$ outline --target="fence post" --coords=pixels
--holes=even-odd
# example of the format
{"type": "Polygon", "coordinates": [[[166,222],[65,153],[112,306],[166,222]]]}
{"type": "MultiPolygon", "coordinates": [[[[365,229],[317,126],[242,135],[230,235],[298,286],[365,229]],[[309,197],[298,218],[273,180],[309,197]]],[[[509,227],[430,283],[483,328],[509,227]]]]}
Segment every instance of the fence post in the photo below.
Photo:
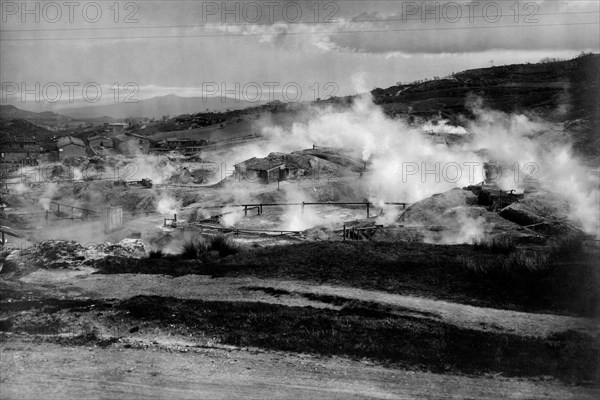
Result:
{"type": "Polygon", "coordinates": [[[346,239],[346,226],[344,223],[343,228],[343,241],[347,240],[346,239]]]}
{"type": "Polygon", "coordinates": [[[371,217],[370,216],[370,203],[368,203],[366,204],[367,208],[367,218],[371,217]]]}

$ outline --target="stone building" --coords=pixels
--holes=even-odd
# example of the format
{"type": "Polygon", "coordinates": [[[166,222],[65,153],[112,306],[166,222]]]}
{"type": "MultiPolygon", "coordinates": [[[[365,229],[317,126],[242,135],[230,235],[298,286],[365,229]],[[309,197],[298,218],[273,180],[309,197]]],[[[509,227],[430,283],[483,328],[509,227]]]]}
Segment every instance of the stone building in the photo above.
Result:
{"type": "Polygon", "coordinates": [[[0,162],[5,163],[19,163],[27,165],[37,165],[38,160],[41,152],[41,148],[39,143],[35,137],[20,137],[14,136],[7,140],[6,140],[1,143],[0,158],[0,162]]]}
{"type": "Polygon", "coordinates": [[[146,137],[134,134],[121,134],[113,137],[113,147],[118,151],[123,154],[128,155],[134,155],[140,153],[147,154],[149,150],[150,146],[150,140],[146,137]]]}
{"type": "Polygon", "coordinates": [[[65,136],[58,139],[56,146],[57,150],[57,157],[58,161],[63,161],[68,158],[75,157],[87,157],[87,147],[85,143],[81,139],[70,136],[65,136]]]}

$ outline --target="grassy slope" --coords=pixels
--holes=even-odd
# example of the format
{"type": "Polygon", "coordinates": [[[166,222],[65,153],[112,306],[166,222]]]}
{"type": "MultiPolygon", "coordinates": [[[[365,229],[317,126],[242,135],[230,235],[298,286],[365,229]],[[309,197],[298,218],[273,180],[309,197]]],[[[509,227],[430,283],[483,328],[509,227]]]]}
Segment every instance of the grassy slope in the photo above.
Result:
{"type": "Polygon", "coordinates": [[[157,273],[174,275],[205,274],[216,276],[250,276],[343,285],[402,294],[410,294],[454,301],[469,304],[529,311],[595,316],[600,315],[600,269],[596,266],[594,254],[574,254],[569,257],[555,257],[543,268],[536,270],[506,270],[502,261],[506,259],[506,255],[468,245],[444,246],[413,243],[329,242],[307,242],[298,244],[249,250],[222,259],[209,261],[185,260],[177,256],[144,260],[118,259],[112,258],[96,264],[105,273],[157,273]],[[473,269],[470,265],[484,265],[484,270],[473,269]]]}
{"type": "MultiPolygon", "coordinates": [[[[29,332],[34,334],[55,335],[76,318],[86,321],[96,318],[119,332],[126,332],[133,326],[148,332],[158,329],[165,334],[187,337],[211,337],[221,343],[244,347],[249,346],[283,351],[343,356],[358,359],[367,359],[393,366],[442,372],[479,374],[500,373],[509,376],[529,376],[550,375],[574,384],[582,384],[599,381],[598,366],[599,348],[597,340],[589,336],[568,331],[545,338],[524,337],[506,333],[488,332],[461,328],[438,321],[395,313],[393,309],[365,302],[354,302],[346,305],[339,310],[315,309],[310,307],[290,307],[265,303],[189,300],[155,296],[138,296],[122,301],[52,300],[36,302],[18,301],[0,304],[0,332],[29,332]]],[[[50,336],[45,340],[54,340],[67,345],[110,345],[117,338],[100,338],[93,329],[81,336],[64,338],[50,336]]]]}

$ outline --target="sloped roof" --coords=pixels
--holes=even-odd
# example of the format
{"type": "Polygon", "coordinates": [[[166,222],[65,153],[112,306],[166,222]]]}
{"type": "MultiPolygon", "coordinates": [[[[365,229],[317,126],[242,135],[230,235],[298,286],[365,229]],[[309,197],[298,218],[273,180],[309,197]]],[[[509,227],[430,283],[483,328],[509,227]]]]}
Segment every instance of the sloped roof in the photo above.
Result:
{"type": "Polygon", "coordinates": [[[94,135],[87,138],[88,141],[99,139],[106,139],[110,140],[111,139],[107,136],[103,135],[94,135]]]}
{"type": "Polygon", "coordinates": [[[250,159],[235,165],[251,170],[260,170],[267,171],[281,166],[282,165],[286,165],[284,161],[266,158],[258,158],[254,157],[250,159]]]}
{"type": "Polygon", "coordinates": [[[123,142],[136,138],[145,140],[150,141],[150,139],[146,137],[139,135],[131,133],[123,133],[125,134],[120,134],[113,137],[113,139],[118,141],[123,142]]]}
{"type": "Polygon", "coordinates": [[[2,143],[37,143],[37,140],[33,137],[27,137],[13,135],[2,140],[2,143]]]}
{"type": "Polygon", "coordinates": [[[72,144],[84,147],[86,147],[85,143],[81,139],[70,136],[65,136],[60,138],[59,138],[57,142],[57,147],[63,147],[72,144]]]}

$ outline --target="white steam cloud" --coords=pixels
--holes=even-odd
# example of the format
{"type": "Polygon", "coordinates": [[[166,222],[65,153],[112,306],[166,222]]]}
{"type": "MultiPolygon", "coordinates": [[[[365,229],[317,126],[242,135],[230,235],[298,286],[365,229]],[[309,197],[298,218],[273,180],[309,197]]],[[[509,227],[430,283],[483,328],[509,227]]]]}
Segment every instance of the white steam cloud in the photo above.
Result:
{"type": "MultiPolygon", "coordinates": [[[[484,164],[497,163],[502,166],[494,181],[503,189],[521,192],[529,186],[552,193],[570,204],[569,218],[588,232],[598,234],[598,222],[599,186],[598,177],[590,173],[583,163],[577,159],[565,138],[561,125],[548,122],[532,116],[505,113],[482,108],[480,102],[474,100],[471,105],[475,117],[474,121],[464,121],[465,128],[451,126],[446,121],[414,127],[401,120],[388,118],[381,108],[373,104],[368,94],[355,99],[354,104],[348,109],[331,108],[311,110],[311,118],[305,122],[295,123],[289,128],[269,126],[263,128],[263,136],[269,140],[259,148],[245,147],[242,160],[253,156],[262,157],[272,151],[286,152],[308,148],[314,145],[349,148],[361,151],[364,160],[369,160],[367,171],[363,178],[371,201],[376,204],[387,202],[413,202],[454,188],[477,184],[486,179],[484,164]],[[428,130],[441,134],[461,134],[465,140],[455,145],[435,143],[429,135],[423,133],[428,130]]],[[[464,235],[470,241],[476,239],[482,231],[475,224],[469,223],[464,235]]],[[[288,195],[288,201],[303,201],[302,196],[288,195]]],[[[294,215],[289,215],[289,226],[296,226],[294,215]]]]}

